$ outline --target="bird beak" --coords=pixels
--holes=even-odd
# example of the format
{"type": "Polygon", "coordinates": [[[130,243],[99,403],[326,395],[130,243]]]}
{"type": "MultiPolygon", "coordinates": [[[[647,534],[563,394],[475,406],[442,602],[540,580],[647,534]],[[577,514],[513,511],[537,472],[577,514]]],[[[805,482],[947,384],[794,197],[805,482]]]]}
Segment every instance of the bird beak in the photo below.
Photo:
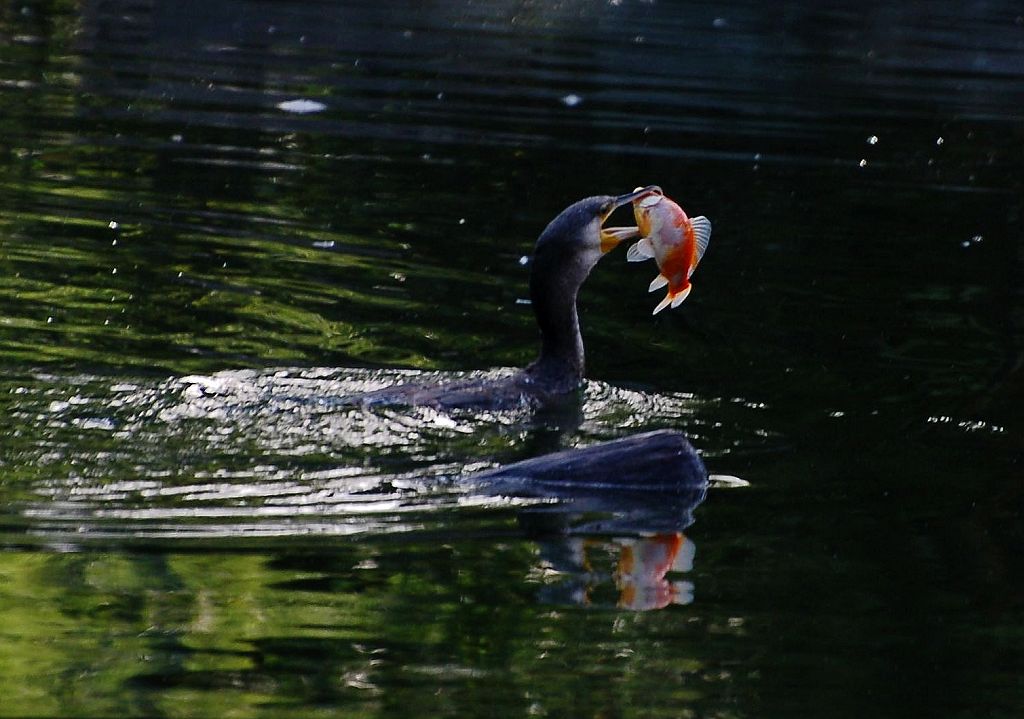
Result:
{"type": "Polygon", "coordinates": [[[629,193],[614,198],[612,207],[608,214],[615,209],[621,206],[652,194],[664,194],[660,186],[654,185],[650,185],[645,187],[640,187],[629,193]]]}
{"type": "MultiPolygon", "coordinates": [[[[601,229],[601,253],[606,253],[618,246],[621,242],[638,238],[640,234],[639,228],[634,227],[613,227],[601,229]]],[[[661,187],[654,185],[650,185],[636,190],[630,193],[618,196],[613,199],[601,219],[602,225],[616,209],[651,194],[662,194],[661,187]]]]}

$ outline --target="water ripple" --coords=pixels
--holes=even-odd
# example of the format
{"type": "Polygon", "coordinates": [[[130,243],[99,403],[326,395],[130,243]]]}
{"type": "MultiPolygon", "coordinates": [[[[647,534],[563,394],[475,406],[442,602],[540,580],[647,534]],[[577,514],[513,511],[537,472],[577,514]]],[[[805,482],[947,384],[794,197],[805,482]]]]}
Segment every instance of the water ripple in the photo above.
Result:
{"type": "Polygon", "coordinates": [[[534,417],[524,410],[449,413],[427,408],[361,408],[342,402],[344,397],[405,381],[430,382],[496,378],[510,371],[456,373],[325,368],[283,368],[263,370],[237,370],[156,380],[124,377],[37,375],[17,383],[11,416],[22,428],[15,443],[17,467],[39,470],[12,482],[9,523],[27,523],[30,531],[43,536],[71,534],[78,539],[216,536],[234,537],[294,534],[410,531],[448,518],[451,512],[510,507],[510,500],[475,494],[459,477],[563,444],[580,445],[656,427],[684,428],[712,456],[730,451],[738,443],[761,444],[759,424],[729,427],[708,418],[737,403],[679,393],[662,395],[589,382],[579,412],[557,417],[534,417]]]}

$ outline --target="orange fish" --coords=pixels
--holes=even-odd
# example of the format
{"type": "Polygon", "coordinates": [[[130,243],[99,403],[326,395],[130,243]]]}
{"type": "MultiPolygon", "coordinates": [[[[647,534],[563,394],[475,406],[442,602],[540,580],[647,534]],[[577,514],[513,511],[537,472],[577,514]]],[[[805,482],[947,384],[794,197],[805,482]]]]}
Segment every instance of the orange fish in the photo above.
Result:
{"type": "Polygon", "coordinates": [[[693,583],[683,580],[669,580],[665,575],[671,571],[682,572],[691,571],[693,564],[694,546],[682,533],[656,535],[633,540],[622,540],[622,548],[614,577],[615,583],[620,592],[618,603],[619,607],[641,610],[660,609],[671,603],[687,604],[693,601],[693,583]]]}
{"type": "Polygon", "coordinates": [[[642,238],[630,248],[627,254],[628,261],[636,262],[654,258],[661,273],[650,283],[649,292],[668,285],[667,296],[654,308],[653,315],[670,306],[675,308],[685,300],[692,288],[690,278],[707,249],[711,232],[711,223],[706,217],[700,216],[691,219],[679,205],[662,194],[650,194],[633,201],[634,213],[642,238]]]}

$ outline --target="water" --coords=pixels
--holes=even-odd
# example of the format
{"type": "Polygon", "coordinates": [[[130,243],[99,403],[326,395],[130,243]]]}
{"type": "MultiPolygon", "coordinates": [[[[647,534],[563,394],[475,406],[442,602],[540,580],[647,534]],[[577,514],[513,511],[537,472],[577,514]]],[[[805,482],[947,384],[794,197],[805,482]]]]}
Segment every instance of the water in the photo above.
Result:
{"type": "Polygon", "coordinates": [[[1015,3],[690,3],[676,2],[452,3],[54,2],[11,3],[0,9],[0,589],[3,716],[409,716],[698,716],[1017,716],[1024,707],[1020,541],[1023,373],[1024,17],[1015,3]],[[521,260],[548,219],[573,200],[655,182],[716,228],[686,304],[651,319],[650,269],[609,254],[580,296],[591,381],[578,406],[547,415],[341,408],[338,396],[403,380],[497,376],[532,359],[536,338],[521,260]],[[717,476],[702,504],[661,514],[651,507],[556,507],[481,493],[466,476],[512,461],[666,426],[685,430],[717,476]]]}

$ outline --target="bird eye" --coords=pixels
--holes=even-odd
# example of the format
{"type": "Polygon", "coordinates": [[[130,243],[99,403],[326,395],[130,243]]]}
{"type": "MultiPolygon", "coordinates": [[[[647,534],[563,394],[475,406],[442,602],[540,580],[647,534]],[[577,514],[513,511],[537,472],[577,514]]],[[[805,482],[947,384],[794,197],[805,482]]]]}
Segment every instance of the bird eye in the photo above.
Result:
{"type": "Polygon", "coordinates": [[[607,215],[613,208],[612,203],[610,202],[606,202],[601,205],[600,210],[601,215],[607,215]]]}

